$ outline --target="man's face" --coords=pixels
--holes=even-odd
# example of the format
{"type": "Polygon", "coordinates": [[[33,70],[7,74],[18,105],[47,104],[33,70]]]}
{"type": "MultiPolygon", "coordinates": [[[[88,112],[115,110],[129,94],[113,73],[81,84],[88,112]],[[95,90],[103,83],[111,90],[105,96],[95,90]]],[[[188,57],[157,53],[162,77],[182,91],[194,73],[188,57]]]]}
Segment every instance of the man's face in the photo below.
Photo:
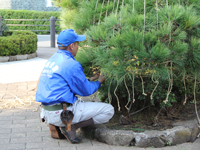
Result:
{"type": "Polygon", "coordinates": [[[73,44],[73,48],[72,55],[75,57],[77,53],[78,49],[78,46],[79,42],[74,42],[73,44]]]}

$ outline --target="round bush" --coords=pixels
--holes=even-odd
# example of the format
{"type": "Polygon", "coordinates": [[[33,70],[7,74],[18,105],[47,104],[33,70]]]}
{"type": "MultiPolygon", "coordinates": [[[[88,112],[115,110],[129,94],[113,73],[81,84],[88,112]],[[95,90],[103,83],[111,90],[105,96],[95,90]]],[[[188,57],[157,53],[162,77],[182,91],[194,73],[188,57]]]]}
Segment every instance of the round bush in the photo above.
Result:
{"type": "Polygon", "coordinates": [[[30,31],[16,31],[12,33],[12,34],[13,35],[0,37],[0,56],[6,56],[19,55],[28,54],[36,52],[37,48],[37,40],[38,42],[37,36],[36,34],[30,31]]]}

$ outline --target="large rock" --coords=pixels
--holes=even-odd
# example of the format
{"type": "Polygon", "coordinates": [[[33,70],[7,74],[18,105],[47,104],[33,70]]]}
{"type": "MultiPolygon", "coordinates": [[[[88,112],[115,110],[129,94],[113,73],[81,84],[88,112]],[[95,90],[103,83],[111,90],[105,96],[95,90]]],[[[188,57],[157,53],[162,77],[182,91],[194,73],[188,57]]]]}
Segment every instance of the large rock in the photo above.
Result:
{"type": "Polygon", "coordinates": [[[129,130],[128,131],[122,130],[113,130],[109,129],[104,125],[93,125],[95,126],[90,126],[82,128],[81,129],[81,134],[87,138],[92,139],[97,139],[97,140],[111,145],[122,146],[129,146],[132,141],[133,141],[134,137],[134,132],[129,130]]]}
{"type": "Polygon", "coordinates": [[[166,140],[164,140],[163,136],[163,132],[159,131],[151,130],[153,131],[146,131],[143,133],[139,133],[135,134],[135,143],[134,145],[138,147],[150,147],[152,146],[157,148],[158,147],[164,147],[166,144],[166,140]]]}
{"type": "Polygon", "coordinates": [[[191,130],[182,126],[178,126],[171,129],[167,129],[166,131],[163,131],[164,135],[165,136],[168,143],[170,143],[170,145],[174,145],[184,143],[190,141],[191,134],[191,130]]]}
{"type": "Polygon", "coordinates": [[[122,130],[113,130],[105,128],[99,128],[95,130],[95,138],[102,142],[112,145],[121,146],[129,146],[131,142],[132,140],[133,142],[134,136],[134,132],[129,130],[130,131],[122,130]]]}
{"type": "Polygon", "coordinates": [[[190,142],[194,142],[195,141],[197,137],[200,132],[200,127],[199,129],[198,123],[196,119],[192,120],[186,121],[183,121],[177,122],[172,125],[175,126],[183,126],[190,129],[191,131],[191,133],[190,142]]]}

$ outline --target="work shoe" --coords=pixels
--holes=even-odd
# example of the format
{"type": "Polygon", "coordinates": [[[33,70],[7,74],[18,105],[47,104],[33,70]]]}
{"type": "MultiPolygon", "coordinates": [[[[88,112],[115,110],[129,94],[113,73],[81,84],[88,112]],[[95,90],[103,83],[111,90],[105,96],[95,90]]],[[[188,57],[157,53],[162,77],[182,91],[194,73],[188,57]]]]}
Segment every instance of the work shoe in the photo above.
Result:
{"type": "Polygon", "coordinates": [[[55,126],[51,124],[49,124],[49,126],[50,134],[52,138],[61,139],[65,139],[65,137],[61,132],[59,128],[60,127],[55,126]]]}
{"type": "Polygon", "coordinates": [[[77,137],[76,136],[76,130],[79,128],[84,127],[90,125],[94,125],[94,122],[92,118],[91,119],[84,121],[71,125],[71,129],[70,131],[66,131],[66,127],[60,127],[61,132],[68,140],[70,142],[73,144],[76,144],[81,142],[83,140],[77,137]]]}

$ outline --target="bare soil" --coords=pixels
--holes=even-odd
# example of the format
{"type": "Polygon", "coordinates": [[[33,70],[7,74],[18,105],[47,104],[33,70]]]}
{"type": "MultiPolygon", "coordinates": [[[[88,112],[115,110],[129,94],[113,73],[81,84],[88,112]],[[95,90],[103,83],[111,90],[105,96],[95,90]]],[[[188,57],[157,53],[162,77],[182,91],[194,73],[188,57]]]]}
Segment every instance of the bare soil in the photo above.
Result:
{"type": "MultiPolygon", "coordinates": [[[[122,112],[116,111],[115,114],[111,120],[106,125],[107,127],[111,129],[124,130],[131,130],[135,132],[143,132],[149,130],[158,130],[160,131],[168,129],[173,128],[173,123],[180,121],[183,121],[195,119],[197,118],[196,116],[195,109],[195,105],[193,102],[189,102],[187,105],[179,104],[177,108],[176,106],[174,110],[169,113],[166,113],[166,110],[161,111],[160,115],[159,115],[157,120],[155,120],[155,117],[158,113],[158,111],[150,110],[144,110],[129,117],[127,120],[123,121],[125,117],[122,118],[122,114],[124,117],[124,114],[122,112]]],[[[200,111],[200,102],[197,102],[197,107],[200,111]]]]}

